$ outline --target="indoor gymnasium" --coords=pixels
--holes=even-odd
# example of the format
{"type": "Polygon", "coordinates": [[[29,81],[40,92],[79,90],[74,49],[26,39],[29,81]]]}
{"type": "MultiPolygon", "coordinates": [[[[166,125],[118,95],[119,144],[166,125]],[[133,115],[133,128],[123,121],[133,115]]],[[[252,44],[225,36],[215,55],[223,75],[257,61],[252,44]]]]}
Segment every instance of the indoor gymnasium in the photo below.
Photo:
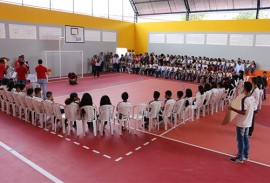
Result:
{"type": "Polygon", "coordinates": [[[0,0],[0,171],[0,183],[32,183],[63,182],[78,183],[95,182],[99,183],[120,182],[156,183],[181,182],[270,182],[270,113],[269,91],[270,64],[269,60],[270,42],[270,0],[264,0],[22,0],[0,0]]]}

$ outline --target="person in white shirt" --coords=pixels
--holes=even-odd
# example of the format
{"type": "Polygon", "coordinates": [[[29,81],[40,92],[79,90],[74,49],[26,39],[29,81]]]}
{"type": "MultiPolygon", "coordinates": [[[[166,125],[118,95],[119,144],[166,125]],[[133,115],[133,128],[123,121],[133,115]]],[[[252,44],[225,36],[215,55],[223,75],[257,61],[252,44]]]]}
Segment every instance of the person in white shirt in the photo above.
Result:
{"type": "Polygon", "coordinates": [[[245,71],[244,64],[242,64],[240,60],[239,60],[235,68],[235,71],[237,75],[239,75],[239,71],[245,71]]]}
{"type": "MultiPolygon", "coordinates": [[[[123,92],[125,93],[122,93],[121,97],[123,101],[119,102],[116,107],[116,111],[117,111],[116,115],[118,115],[119,119],[122,119],[123,115],[122,113],[123,109],[123,106],[127,105],[131,105],[130,101],[129,103],[128,100],[129,96],[127,92],[123,92]]],[[[125,130],[125,125],[126,127],[125,123],[123,127],[122,125],[122,130],[125,130]]]]}
{"type": "Polygon", "coordinates": [[[36,101],[41,102],[44,100],[41,98],[41,88],[36,88],[34,89],[35,97],[34,95],[34,100],[38,100],[36,101]]]}
{"type": "Polygon", "coordinates": [[[20,90],[19,95],[21,95],[25,97],[27,94],[26,93],[26,89],[24,84],[21,84],[20,86],[20,90]]]}
{"type": "Polygon", "coordinates": [[[254,131],[254,126],[255,116],[258,111],[258,109],[260,98],[260,91],[257,85],[258,85],[258,78],[256,77],[252,77],[252,84],[253,88],[251,92],[251,94],[255,99],[255,106],[253,114],[254,113],[252,120],[252,124],[250,128],[249,129],[249,136],[251,137],[254,131]]]}
{"type": "Polygon", "coordinates": [[[253,113],[255,106],[255,101],[254,97],[250,94],[251,89],[252,91],[252,84],[249,82],[245,82],[244,85],[244,91],[245,97],[242,99],[241,104],[240,110],[234,108],[230,106],[227,108],[239,114],[237,120],[236,124],[237,128],[236,127],[237,134],[238,152],[236,157],[230,158],[231,163],[232,162],[239,163],[243,163],[243,160],[248,160],[249,156],[249,151],[250,147],[248,134],[249,130],[249,126],[250,128],[252,124],[253,113]]]}
{"type": "Polygon", "coordinates": [[[95,67],[94,78],[95,76],[99,77],[99,73],[101,68],[102,60],[98,59],[97,60],[97,61],[95,65],[95,67]]]}

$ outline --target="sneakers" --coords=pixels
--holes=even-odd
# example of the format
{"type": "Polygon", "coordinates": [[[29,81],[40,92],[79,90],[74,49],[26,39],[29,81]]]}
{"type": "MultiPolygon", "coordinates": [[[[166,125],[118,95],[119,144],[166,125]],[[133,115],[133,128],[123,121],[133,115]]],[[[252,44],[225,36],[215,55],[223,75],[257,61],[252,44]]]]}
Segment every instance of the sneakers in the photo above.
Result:
{"type": "Polygon", "coordinates": [[[243,160],[237,157],[232,157],[234,158],[230,158],[230,161],[236,163],[243,163],[243,160]]]}
{"type": "Polygon", "coordinates": [[[244,159],[245,161],[250,159],[247,157],[243,157],[243,161],[244,159]]]}

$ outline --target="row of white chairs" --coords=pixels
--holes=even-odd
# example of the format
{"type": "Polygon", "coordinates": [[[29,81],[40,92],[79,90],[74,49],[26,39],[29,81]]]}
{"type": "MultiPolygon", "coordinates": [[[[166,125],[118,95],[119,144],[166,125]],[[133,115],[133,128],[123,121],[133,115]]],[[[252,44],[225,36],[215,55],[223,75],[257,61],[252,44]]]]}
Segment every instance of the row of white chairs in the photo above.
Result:
{"type": "Polygon", "coordinates": [[[131,127],[131,118],[134,122],[134,128],[135,134],[141,125],[144,130],[144,119],[145,117],[149,118],[149,133],[155,126],[159,131],[160,125],[159,117],[162,116],[166,131],[168,128],[168,123],[171,122],[171,126],[176,126],[179,121],[182,125],[187,121],[192,120],[193,122],[196,112],[196,118],[199,119],[201,112],[204,117],[206,113],[210,114],[210,109],[212,114],[220,109],[224,110],[224,106],[234,99],[236,94],[236,88],[229,92],[222,89],[213,89],[217,91],[209,91],[197,97],[178,100],[180,101],[169,100],[164,107],[163,113],[160,113],[162,104],[160,101],[154,102],[147,106],[146,104],[132,105],[128,104],[124,105],[116,113],[114,105],[106,105],[98,107],[98,112],[96,106],[85,106],[80,109],[75,105],[68,105],[64,106],[60,104],[47,101],[40,102],[30,97],[26,96],[25,97],[17,93],[9,92],[5,90],[0,90],[1,110],[7,113],[20,118],[35,125],[39,123],[39,127],[46,128],[49,121],[51,124],[52,130],[56,132],[58,125],[62,128],[62,132],[66,133],[65,121],[67,121],[67,129],[69,135],[73,125],[76,121],[77,129],[77,136],[82,131],[85,136],[86,130],[87,122],[93,122],[93,132],[96,137],[98,130],[102,136],[103,135],[103,131],[106,121],[109,125],[111,134],[113,135],[116,123],[119,127],[119,130],[121,135],[123,126],[130,131],[131,127]],[[186,101],[188,101],[189,105],[185,106],[186,101]],[[60,113],[62,109],[64,109],[64,113],[60,113]],[[82,111],[84,111],[84,115],[82,115],[82,111]]]}

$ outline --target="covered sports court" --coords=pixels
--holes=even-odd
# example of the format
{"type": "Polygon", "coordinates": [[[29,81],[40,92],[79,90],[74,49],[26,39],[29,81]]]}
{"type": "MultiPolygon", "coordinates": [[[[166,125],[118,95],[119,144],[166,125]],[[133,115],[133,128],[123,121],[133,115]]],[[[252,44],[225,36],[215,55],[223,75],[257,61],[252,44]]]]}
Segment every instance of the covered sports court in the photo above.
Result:
{"type": "MultiPolygon", "coordinates": [[[[251,77],[262,75],[263,71],[267,71],[269,77],[270,65],[267,60],[270,44],[269,8],[270,2],[261,0],[256,1],[248,0],[243,1],[231,0],[212,1],[174,0],[144,1],[132,0],[92,0],[88,2],[73,0],[63,2],[54,0],[42,1],[16,0],[12,1],[0,1],[0,57],[4,56],[10,59],[8,63],[11,67],[19,54],[24,54],[29,63],[31,73],[35,73],[34,69],[39,58],[46,60],[47,67],[53,68],[48,80],[47,90],[53,92],[55,103],[63,104],[72,91],[78,93],[80,99],[85,92],[91,93],[94,103],[98,108],[101,96],[108,95],[113,105],[117,106],[123,92],[128,92],[130,102],[134,105],[143,103],[148,104],[153,98],[153,91],[160,91],[162,104],[165,100],[165,90],[171,90],[175,100],[177,91],[185,91],[188,87],[196,94],[200,83],[180,80],[159,78],[139,74],[112,72],[102,72],[98,78],[93,76],[89,62],[93,55],[103,52],[116,52],[116,48],[125,48],[138,54],[147,52],[213,57],[232,59],[242,58],[256,61],[257,67],[251,77]],[[71,37],[67,40],[67,26],[74,28],[80,33],[80,28],[83,28],[83,40],[71,37]],[[76,72],[79,77],[77,85],[69,85],[66,75],[71,71],[76,72]]],[[[229,158],[235,156],[237,151],[235,125],[235,120],[225,126],[221,125],[227,109],[217,111],[185,122],[169,123],[167,131],[162,123],[159,130],[153,127],[151,132],[140,125],[135,131],[135,120],[130,119],[130,130],[120,132],[118,123],[115,124],[114,134],[112,136],[108,124],[104,130],[103,137],[99,132],[96,136],[88,129],[85,136],[76,134],[76,129],[72,129],[70,134],[63,133],[59,126],[55,133],[50,123],[43,129],[0,110],[0,182],[139,182],[270,182],[270,117],[269,113],[270,103],[268,99],[263,101],[255,121],[255,131],[250,141],[251,146],[249,160],[240,165],[229,162],[229,158]]],[[[270,98],[269,86],[266,90],[267,98],[270,98]]]]}

